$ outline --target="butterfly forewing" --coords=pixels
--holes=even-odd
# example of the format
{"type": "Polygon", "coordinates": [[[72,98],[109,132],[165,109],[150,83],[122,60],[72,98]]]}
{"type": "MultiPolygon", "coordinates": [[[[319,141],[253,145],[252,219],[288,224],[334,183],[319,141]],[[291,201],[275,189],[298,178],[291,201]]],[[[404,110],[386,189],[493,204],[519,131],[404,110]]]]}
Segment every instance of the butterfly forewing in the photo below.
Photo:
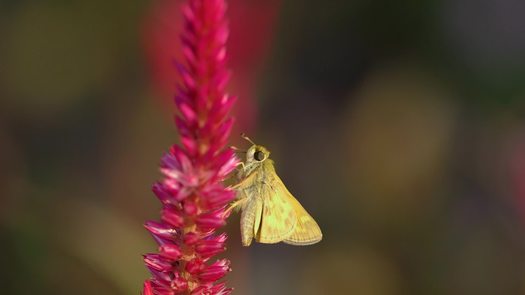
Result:
{"type": "Polygon", "coordinates": [[[286,195],[287,191],[280,179],[270,176],[266,178],[267,181],[261,185],[260,195],[262,199],[262,208],[260,228],[258,230],[255,237],[258,242],[263,243],[277,243],[282,241],[293,233],[297,220],[296,213],[292,203],[289,200],[288,196],[286,195]]]}

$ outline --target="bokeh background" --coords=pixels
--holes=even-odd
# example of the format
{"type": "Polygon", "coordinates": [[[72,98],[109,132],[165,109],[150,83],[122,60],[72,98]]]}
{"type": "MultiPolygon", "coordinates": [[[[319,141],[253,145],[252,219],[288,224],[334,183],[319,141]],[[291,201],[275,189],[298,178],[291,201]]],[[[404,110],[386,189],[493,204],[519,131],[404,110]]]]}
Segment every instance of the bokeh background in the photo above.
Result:
{"type": "MultiPolygon", "coordinates": [[[[320,223],[325,239],[316,246],[259,245],[241,248],[237,216],[232,216],[226,229],[231,236],[226,254],[232,261],[233,270],[227,278],[238,294],[347,294],[366,295],[447,294],[525,294],[525,2],[521,0],[330,0],[230,0],[230,64],[235,73],[229,89],[241,97],[235,111],[237,125],[231,144],[246,145],[234,135],[246,131],[255,141],[269,147],[286,185],[320,223]]],[[[141,224],[158,216],[159,205],[149,188],[160,175],[157,167],[161,154],[178,140],[172,121],[171,95],[177,78],[171,62],[179,53],[177,34],[181,25],[178,0],[72,0],[0,0],[0,294],[138,294],[147,275],[140,254],[156,250],[153,241],[141,224]]]]}

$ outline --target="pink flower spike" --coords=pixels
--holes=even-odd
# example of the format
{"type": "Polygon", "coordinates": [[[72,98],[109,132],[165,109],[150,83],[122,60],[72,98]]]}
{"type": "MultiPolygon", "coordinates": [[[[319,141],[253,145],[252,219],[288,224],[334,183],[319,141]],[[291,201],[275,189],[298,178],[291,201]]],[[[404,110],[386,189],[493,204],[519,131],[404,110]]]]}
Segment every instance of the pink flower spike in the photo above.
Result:
{"type": "Polygon", "coordinates": [[[225,259],[213,262],[212,257],[224,251],[227,238],[226,234],[217,234],[216,230],[226,223],[225,205],[235,198],[235,192],[225,188],[222,182],[235,167],[238,161],[232,151],[227,148],[227,142],[233,126],[233,119],[228,116],[235,100],[225,92],[226,85],[230,78],[230,72],[225,65],[227,58],[226,43],[229,31],[225,17],[226,5],[225,0],[188,0],[181,10],[185,20],[181,40],[183,61],[174,63],[180,78],[174,98],[174,103],[177,109],[174,122],[179,131],[181,144],[172,146],[167,154],[162,157],[160,169],[164,178],[153,186],[153,191],[162,204],[161,221],[148,221],[145,226],[159,246],[158,253],[144,255],[144,261],[153,276],[144,282],[144,295],[169,295],[184,294],[225,295],[232,291],[222,283],[217,283],[229,270],[229,262],[225,259]]]}

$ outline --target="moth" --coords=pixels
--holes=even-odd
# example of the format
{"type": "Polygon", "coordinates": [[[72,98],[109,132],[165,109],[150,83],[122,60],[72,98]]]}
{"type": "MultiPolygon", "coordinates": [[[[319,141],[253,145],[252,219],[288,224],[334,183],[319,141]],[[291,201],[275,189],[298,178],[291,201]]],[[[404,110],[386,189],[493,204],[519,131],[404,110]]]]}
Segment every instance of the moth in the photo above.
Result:
{"type": "Polygon", "coordinates": [[[293,245],[312,245],[322,240],[322,234],[320,228],[312,217],[289,191],[276,173],[273,162],[269,157],[271,152],[264,147],[255,143],[245,136],[240,135],[253,145],[246,152],[245,162],[241,162],[237,177],[239,182],[232,187],[237,193],[236,201],[231,204],[228,210],[236,208],[241,209],[241,236],[243,246],[249,246],[254,238],[259,243],[272,244],[282,242],[293,245]]]}

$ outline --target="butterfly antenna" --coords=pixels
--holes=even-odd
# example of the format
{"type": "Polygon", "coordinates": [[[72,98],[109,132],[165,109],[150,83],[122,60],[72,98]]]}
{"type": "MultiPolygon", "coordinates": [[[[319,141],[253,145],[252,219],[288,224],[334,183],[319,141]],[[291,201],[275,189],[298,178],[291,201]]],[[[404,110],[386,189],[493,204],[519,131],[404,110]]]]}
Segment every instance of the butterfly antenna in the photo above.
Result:
{"type": "Polygon", "coordinates": [[[246,150],[242,150],[238,148],[235,146],[231,146],[229,147],[237,153],[244,153],[248,152],[246,150]]]}
{"type": "Polygon", "coordinates": [[[256,145],[252,140],[243,133],[241,133],[241,137],[254,145],[256,145]]]}

